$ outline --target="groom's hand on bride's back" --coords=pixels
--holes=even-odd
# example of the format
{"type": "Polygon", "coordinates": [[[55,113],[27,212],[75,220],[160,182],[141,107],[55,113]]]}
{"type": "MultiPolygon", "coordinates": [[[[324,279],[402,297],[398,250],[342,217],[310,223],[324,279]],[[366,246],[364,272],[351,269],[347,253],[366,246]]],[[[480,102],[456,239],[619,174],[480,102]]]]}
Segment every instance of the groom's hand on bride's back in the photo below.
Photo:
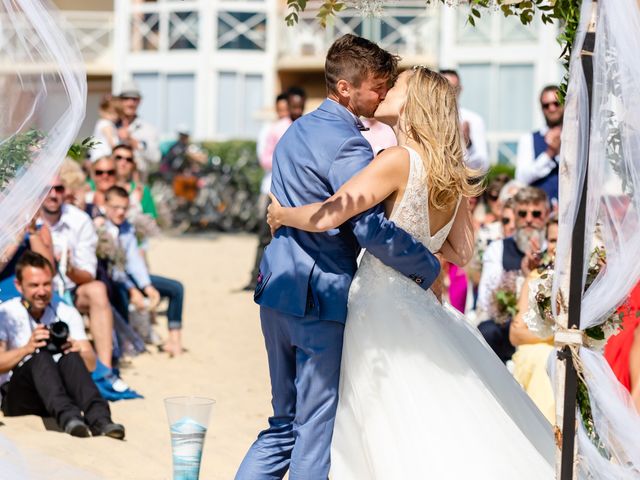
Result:
{"type": "Polygon", "coordinates": [[[438,252],[434,254],[440,263],[440,272],[438,276],[433,283],[430,288],[433,292],[440,302],[442,302],[442,298],[445,290],[445,278],[448,273],[448,269],[446,267],[447,263],[442,254],[438,252]]]}
{"type": "Polygon", "coordinates": [[[267,209],[267,223],[269,224],[271,231],[271,235],[274,236],[276,231],[283,225],[282,222],[281,215],[283,211],[283,208],[275,196],[270,192],[269,195],[271,201],[267,209]]]}

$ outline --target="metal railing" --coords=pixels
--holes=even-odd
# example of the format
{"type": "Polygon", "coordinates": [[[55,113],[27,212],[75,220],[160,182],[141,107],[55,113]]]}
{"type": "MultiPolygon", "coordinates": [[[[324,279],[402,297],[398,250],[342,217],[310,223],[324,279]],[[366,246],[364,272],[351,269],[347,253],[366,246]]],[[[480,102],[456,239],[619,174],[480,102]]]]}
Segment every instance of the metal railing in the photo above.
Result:
{"type": "Polygon", "coordinates": [[[63,15],[73,29],[82,55],[86,65],[88,74],[111,74],[114,66],[114,13],[107,11],[62,11],[63,15]]]}
{"type": "MultiPolygon", "coordinates": [[[[323,29],[315,17],[321,3],[317,1],[309,2],[305,11],[300,14],[299,23],[293,27],[287,27],[285,22],[281,22],[279,28],[279,57],[290,59],[305,57],[323,57],[333,41],[343,34],[350,33],[366,37],[388,50],[405,57],[431,59],[437,58],[439,34],[438,26],[439,8],[425,8],[424,1],[400,0],[384,7],[382,16],[364,16],[355,8],[348,8],[341,12],[323,29]]],[[[283,9],[282,14],[283,19],[285,14],[283,9]]]]}

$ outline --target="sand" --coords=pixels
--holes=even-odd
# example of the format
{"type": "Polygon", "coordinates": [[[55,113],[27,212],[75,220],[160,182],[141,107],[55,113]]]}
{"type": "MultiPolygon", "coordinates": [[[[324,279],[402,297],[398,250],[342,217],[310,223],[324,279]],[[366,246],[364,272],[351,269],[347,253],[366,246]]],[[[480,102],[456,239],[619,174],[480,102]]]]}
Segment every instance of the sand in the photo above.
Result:
{"type": "MultiPolygon", "coordinates": [[[[232,479],[237,467],[259,430],[265,427],[270,410],[269,384],[265,350],[260,328],[257,306],[253,302],[251,293],[238,291],[247,282],[254,258],[256,242],[255,237],[247,235],[211,235],[166,237],[152,241],[149,258],[154,273],[178,279],[184,283],[186,291],[184,319],[184,344],[189,352],[173,360],[163,353],[153,352],[133,358],[133,365],[122,372],[123,379],[146,398],[111,403],[113,419],[126,427],[126,441],[119,441],[103,437],[82,439],[46,429],[42,419],[36,416],[1,418],[0,433],[14,442],[27,461],[46,455],[88,473],[77,478],[89,478],[89,472],[105,479],[171,479],[171,456],[169,432],[163,402],[164,397],[179,395],[195,395],[209,397],[216,401],[204,447],[201,479],[232,479]]],[[[63,478],[54,466],[46,478],[63,478]]],[[[166,332],[164,316],[158,331],[163,336],[166,332]]],[[[0,479],[8,478],[0,472],[0,479]]]]}

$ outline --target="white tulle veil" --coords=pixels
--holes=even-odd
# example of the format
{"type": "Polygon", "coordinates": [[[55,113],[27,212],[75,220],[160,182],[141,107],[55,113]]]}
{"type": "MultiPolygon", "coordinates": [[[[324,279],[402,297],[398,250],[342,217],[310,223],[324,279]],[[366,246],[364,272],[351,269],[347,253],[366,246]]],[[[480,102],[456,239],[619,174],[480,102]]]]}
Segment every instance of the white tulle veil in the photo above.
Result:
{"type": "Polygon", "coordinates": [[[39,207],[48,191],[48,185],[60,166],[70,145],[74,141],[85,114],[86,96],[86,76],[83,61],[70,29],[54,7],[45,0],[0,0],[0,130],[0,257],[22,231],[39,207]]]}
{"type": "MultiPolygon", "coordinates": [[[[596,241],[605,245],[607,265],[582,297],[581,330],[601,324],[613,309],[623,302],[640,278],[640,262],[637,257],[640,245],[640,12],[636,0],[601,0],[597,2],[597,16],[590,138],[589,134],[588,97],[579,51],[591,16],[592,0],[583,0],[580,25],[571,62],[570,81],[566,103],[562,141],[563,157],[560,186],[560,229],[554,290],[554,298],[560,288],[566,296],[570,269],[571,232],[577,217],[578,201],[582,192],[581,185],[586,172],[585,151],[589,150],[585,253],[585,276],[590,255],[596,241]]],[[[582,347],[579,352],[582,373],[588,387],[594,425],[600,442],[595,446],[582,423],[578,420],[578,461],[580,478],[599,479],[640,479],[640,417],[633,406],[628,392],[618,383],[601,352],[582,347]]]]}
{"type": "MultiPolygon", "coordinates": [[[[69,147],[75,138],[85,114],[86,92],[86,77],[82,59],[71,32],[54,7],[42,0],[0,0],[0,139],[0,258],[21,233],[37,211],[49,189],[50,181],[59,169],[69,147]]],[[[92,475],[65,466],[59,461],[31,452],[27,455],[20,453],[10,441],[0,435],[0,477],[32,480],[48,478],[96,478],[92,475]]]]}

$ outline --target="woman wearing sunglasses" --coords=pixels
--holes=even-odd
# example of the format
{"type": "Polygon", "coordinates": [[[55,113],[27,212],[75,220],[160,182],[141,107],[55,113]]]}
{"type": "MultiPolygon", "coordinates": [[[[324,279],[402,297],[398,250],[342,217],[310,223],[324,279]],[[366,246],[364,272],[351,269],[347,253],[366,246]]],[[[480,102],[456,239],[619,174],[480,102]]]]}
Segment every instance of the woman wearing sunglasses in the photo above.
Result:
{"type": "Polygon", "coordinates": [[[112,154],[116,167],[116,183],[129,192],[130,206],[130,218],[140,213],[148,215],[154,219],[158,218],[157,217],[156,207],[149,187],[141,182],[135,161],[133,148],[128,145],[123,144],[115,146],[112,154]]]}

